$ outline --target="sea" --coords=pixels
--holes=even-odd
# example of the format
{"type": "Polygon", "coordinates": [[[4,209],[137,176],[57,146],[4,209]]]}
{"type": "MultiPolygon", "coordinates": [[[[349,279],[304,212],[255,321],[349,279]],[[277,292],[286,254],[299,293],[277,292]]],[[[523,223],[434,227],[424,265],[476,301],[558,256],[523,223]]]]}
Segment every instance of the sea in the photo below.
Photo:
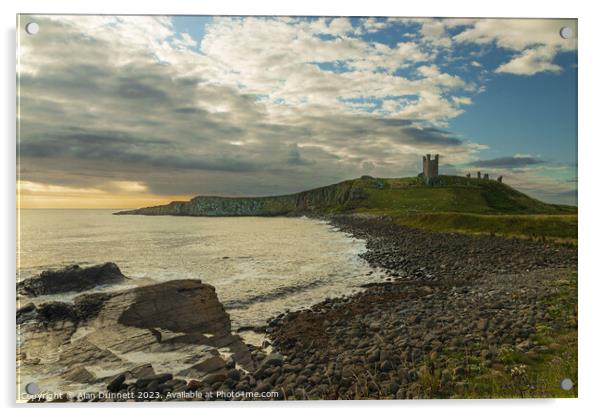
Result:
{"type": "MultiPolygon", "coordinates": [[[[359,255],[366,250],[365,242],[340,231],[324,221],[306,218],[264,217],[195,217],[112,215],[116,210],[95,209],[23,209],[19,211],[17,253],[17,280],[35,276],[44,270],[61,268],[73,264],[86,266],[113,261],[129,279],[127,283],[95,288],[89,292],[118,290],[176,279],[199,279],[215,287],[219,298],[231,317],[233,328],[263,325],[270,318],[286,311],[304,308],[328,298],[358,292],[363,284],[382,280],[382,273],[371,268],[359,255]]],[[[69,293],[28,299],[19,299],[20,303],[32,301],[37,304],[53,300],[68,301],[81,293],[69,293]]]]}

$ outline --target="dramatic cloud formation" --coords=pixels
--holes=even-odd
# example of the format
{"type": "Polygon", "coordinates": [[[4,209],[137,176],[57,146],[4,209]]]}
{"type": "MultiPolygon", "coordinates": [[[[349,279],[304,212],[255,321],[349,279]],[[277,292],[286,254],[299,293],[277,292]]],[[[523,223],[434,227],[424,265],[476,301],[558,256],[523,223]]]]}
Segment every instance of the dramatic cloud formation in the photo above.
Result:
{"type": "MultiPolygon", "coordinates": [[[[441,60],[455,44],[493,44],[517,54],[496,71],[528,75],[543,71],[560,71],[552,61],[557,52],[572,49],[550,35],[520,41],[499,28],[500,21],[419,19],[212,18],[199,38],[178,30],[173,17],[95,16],[35,16],[42,30],[35,36],[19,36],[19,143],[21,196],[45,195],[94,197],[111,195],[111,204],[121,196],[138,196],[125,204],[138,204],[141,199],[160,201],[200,194],[261,195],[292,192],[368,173],[383,176],[416,175],[422,153],[441,153],[450,167],[468,163],[489,146],[478,138],[463,137],[449,130],[449,121],[463,113],[483,87],[479,77],[470,77],[445,69],[441,60]],[[390,40],[370,38],[391,30],[390,40]]],[[[481,65],[469,56],[465,66],[482,71],[481,65]]]]}

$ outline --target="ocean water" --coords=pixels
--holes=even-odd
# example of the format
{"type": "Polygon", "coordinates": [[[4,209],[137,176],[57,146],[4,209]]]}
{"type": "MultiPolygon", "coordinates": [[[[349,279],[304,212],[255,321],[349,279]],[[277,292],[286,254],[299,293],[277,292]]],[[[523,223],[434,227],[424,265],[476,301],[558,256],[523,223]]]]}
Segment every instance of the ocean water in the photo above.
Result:
{"type": "MultiPolygon", "coordinates": [[[[338,231],[323,221],[304,218],[271,218],[249,217],[216,218],[157,216],[114,216],[112,210],[20,210],[17,279],[27,278],[47,269],[57,268],[76,263],[84,266],[110,261],[116,263],[130,280],[126,284],[99,288],[92,291],[111,291],[133,286],[184,278],[199,279],[216,287],[219,298],[231,316],[234,328],[249,325],[263,325],[267,319],[288,309],[293,310],[308,306],[324,299],[358,291],[361,284],[381,280],[381,274],[372,270],[358,255],[365,250],[365,242],[338,231]]],[[[36,303],[52,300],[69,300],[80,293],[70,293],[31,299],[36,303]]]]}

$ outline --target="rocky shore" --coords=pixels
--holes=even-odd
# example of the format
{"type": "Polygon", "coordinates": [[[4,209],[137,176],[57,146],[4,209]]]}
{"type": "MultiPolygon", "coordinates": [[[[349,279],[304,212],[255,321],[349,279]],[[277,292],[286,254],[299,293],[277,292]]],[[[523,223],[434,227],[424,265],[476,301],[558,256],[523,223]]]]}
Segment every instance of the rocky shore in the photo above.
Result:
{"type": "MultiPolygon", "coordinates": [[[[72,399],[82,401],[113,400],[145,401],[151,400],[394,399],[473,397],[498,397],[490,377],[494,374],[499,385],[512,390],[506,397],[528,397],[535,394],[519,359],[537,361],[538,356],[549,354],[552,360],[559,345],[543,341],[542,334],[560,334],[577,329],[577,308],[553,309],[555,300],[575,277],[578,250],[573,246],[498,237],[430,233],[396,225],[390,219],[355,215],[328,218],[340,230],[367,241],[367,252],[362,255],[372,266],[387,270],[389,276],[381,283],[366,285],[365,290],[355,295],[325,300],[307,309],[281,314],[255,330],[267,337],[262,346],[244,345],[232,333],[222,314],[211,329],[235,346],[236,354],[221,355],[220,345],[214,344],[205,360],[191,353],[186,371],[171,370],[151,363],[93,380],[103,385],[107,395],[72,399]]],[[[166,351],[176,348],[194,348],[203,337],[198,316],[190,311],[199,309],[199,300],[193,295],[174,312],[167,306],[198,288],[188,281],[151,286],[146,295],[133,297],[151,306],[160,299],[164,309],[125,306],[132,303],[131,292],[126,291],[108,300],[102,298],[98,313],[110,317],[92,339],[111,339],[110,349],[132,343],[119,338],[136,329],[146,341],[134,347],[135,351],[166,351]],[[171,320],[180,321],[184,315],[197,324],[184,328],[171,320]],[[161,294],[166,288],[173,291],[173,300],[164,300],[161,294]]],[[[80,381],[88,376],[83,362],[71,370],[80,381]]],[[[63,318],[59,327],[66,326],[63,318]]]]}
{"type": "Polygon", "coordinates": [[[394,224],[390,217],[375,217],[367,215],[356,214],[330,217],[330,222],[342,231],[367,241],[367,252],[362,255],[372,267],[381,267],[389,271],[393,280],[430,281],[436,282],[449,281],[464,281],[478,278],[490,274],[523,273],[538,269],[552,267],[577,267],[577,248],[572,245],[561,245],[523,239],[498,237],[493,235],[470,235],[454,233],[436,233],[394,224]]]}
{"type": "MultiPolygon", "coordinates": [[[[327,300],[308,309],[282,315],[271,321],[266,329],[275,348],[288,358],[289,367],[270,368],[266,382],[289,398],[358,399],[393,399],[466,397],[474,388],[470,385],[487,373],[508,372],[518,398],[524,394],[517,378],[524,369],[520,365],[508,367],[508,355],[519,354],[534,357],[541,353],[555,353],[537,339],[542,330],[558,333],[577,328],[577,309],[562,313],[551,312],[550,305],[577,269],[577,247],[498,237],[430,233],[393,224],[389,219],[356,215],[332,217],[330,221],[344,231],[367,240],[367,251],[363,256],[372,266],[388,269],[390,276],[387,283],[371,285],[363,292],[350,297],[327,300]],[[297,366],[297,371],[290,371],[290,365],[297,366]]],[[[263,383],[266,379],[265,372],[254,375],[263,383]]]]}
{"type": "MultiPolygon", "coordinates": [[[[18,334],[17,365],[23,389],[28,382],[35,382],[44,393],[71,392],[98,392],[106,389],[110,392],[124,394],[140,388],[155,393],[187,386],[186,380],[181,386],[174,376],[205,383],[225,379],[227,368],[236,365],[245,371],[253,371],[256,366],[248,348],[238,335],[232,333],[230,318],[219,301],[213,287],[198,280],[173,280],[168,282],[117,291],[81,294],[71,302],[48,302],[37,305],[31,303],[17,311],[18,334]]],[[[147,400],[158,396],[141,395],[147,400]]]]}

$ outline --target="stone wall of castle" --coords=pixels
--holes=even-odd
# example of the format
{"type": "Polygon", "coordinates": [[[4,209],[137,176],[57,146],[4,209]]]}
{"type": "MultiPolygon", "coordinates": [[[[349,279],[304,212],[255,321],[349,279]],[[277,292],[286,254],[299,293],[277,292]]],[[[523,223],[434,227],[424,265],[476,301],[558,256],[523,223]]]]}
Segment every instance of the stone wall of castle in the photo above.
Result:
{"type": "Polygon", "coordinates": [[[438,176],[438,166],[439,156],[437,153],[434,157],[434,159],[431,159],[431,155],[427,154],[426,156],[423,156],[423,176],[426,178],[430,178],[438,176]]]}

